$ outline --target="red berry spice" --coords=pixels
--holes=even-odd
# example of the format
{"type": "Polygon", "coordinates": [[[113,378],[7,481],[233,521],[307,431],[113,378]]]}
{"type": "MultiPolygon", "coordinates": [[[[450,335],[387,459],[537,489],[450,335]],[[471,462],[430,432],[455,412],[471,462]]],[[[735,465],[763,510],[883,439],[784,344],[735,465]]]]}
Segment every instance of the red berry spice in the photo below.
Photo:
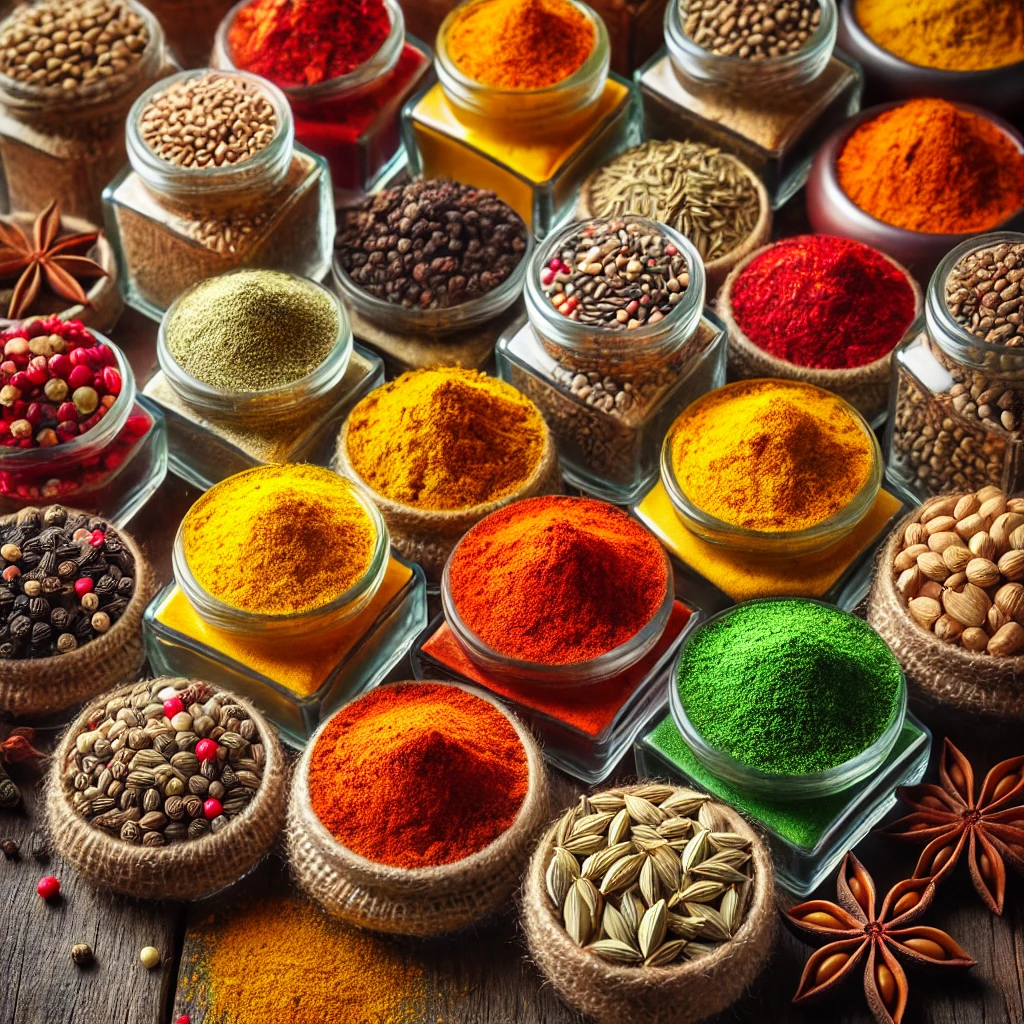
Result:
{"type": "Polygon", "coordinates": [[[180,1015],[176,1020],[175,1024],[191,1024],[189,1015],[180,1015]]]}
{"type": "Polygon", "coordinates": [[[88,577],[81,577],[75,581],[74,586],[76,594],[80,597],[90,592],[94,589],[94,581],[88,577]]]}
{"type": "MultiPolygon", "coordinates": [[[[198,740],[194,752],[196,758],[201,762],[209,760],[215,757],[217,752],[217,742],[211,739],[206,738],[198,740]]],[[[179,705],[182,702],[178,701],[179,705]]]]}
{"type": "MultiPolygon", "coordinates": [[[[184,711],[184,705],[180,698],[175,697],[167,699],[163,703],[163,710],[165,717],[172,719],[175,715],[184,711]]],[[[199,743],[197,747],[196,755],[199,760],[205,760],[198,753],[198,749],[199,743]]],[[[200,743],[207,742],[201,740],[200,743]]]]}
{"type": "Polygon", "coordinates": [[[55,876],[43,876],[37,884],[37,893],[45,900],[50,900],[56,898],[60,892],[60,882],[55,876]]]}
{"type": "Polygon", "coordinates": [[[203,803],[204,816],[208,819],[212,819],[220,816],[223,812],[222,803],[217,799],[213,798],[209,798],[203,803]]]}

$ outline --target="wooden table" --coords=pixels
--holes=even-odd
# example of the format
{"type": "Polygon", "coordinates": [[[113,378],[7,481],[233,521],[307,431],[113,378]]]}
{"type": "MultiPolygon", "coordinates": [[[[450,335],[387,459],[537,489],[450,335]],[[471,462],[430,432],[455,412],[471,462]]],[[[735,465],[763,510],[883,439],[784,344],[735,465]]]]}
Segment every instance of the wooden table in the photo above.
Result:
{"type": "MultiPolygon", "coordinates": [[[[0,977],[0,1024],[162,1024],[190,1012],[193,1024],[203,1024],[204,1014],[178,990],[178,971],[183,952],[193,947],[189,926],[256,892],[279,891],[289,883],[275,858],[226,892],[192,906],[134,901],[92,891],[56,858],[37,860],[32,854],[32,832],[40,821],[37,776],[21,768],[12,771],[26,797],[26,806],[14,814],[0,811],[0,838],[13,837],[23,849],[20,861],[0,860],[0,977]],[[35,895],[35,883],[42,874],[54,874],[61,879],[63,896],[57,905],[47,905],[35,895]],[[98,958],[94,967],[84,971],[71,964],[70,947],[87,941],[98,958]],[[164,958],[160,968],[147,972],[138,961],[139,950],[149,944],[160,949],[164,958]]],[[[1024,1011],[1024,879],[1010,875],[1004,916],[994,918],[977,898],[962,864],[923,922],[948,930],[979,962],[971,972],[950,977],[908,971],[912,989],[907,1024],[1023,1024],[1024,1011]]],[[[514,913],[463,936],[437,942],[397,943],[402,955],[423,968],[427,997],[418,1017],[425,1024],[567,1024],[584,1019],[562,1005],[529,964],[514,913]]],[[[720,1021],[869,1023],[858,982],[850,985],[832,1002],[800,1011],[789,1003],[809,949],[782,932],[769,966],[753,990],[720,1021]]],[[[171,476],[130,526],[153,560],[161,580],[170,579],[170,548],[175,528],[198,492],[171,476]]],[[[945,730],[983,772],[996,760],[1024,752],[1024,738],[961,721],[947,724],[918,709],[940,742],[945,730]]],[[[917,850],[871,836],[856,849],[882,891],[912,872],[917,850]]],[[[139,379],[144,380],[154,362],[155,326],[127,310],[112,337],[127,350],[139,379]]],[[[566,804],[573,798],[575,786],[562,776],[556,788],[566,804]]],[[[627,757],[615,775],[620,782],[634,777],[632,759],[627,757]]],[[[831,881],[816,895],[834,897],[831,881]]],[[[271,1021],[240,1020],[237,1024],[278,1024],[271,1021]]],[[[399,668],[396,678],[410,675],[408,665],[399,668]]],[[[783,905],[794,901],[782,892],[783,905]]]]}

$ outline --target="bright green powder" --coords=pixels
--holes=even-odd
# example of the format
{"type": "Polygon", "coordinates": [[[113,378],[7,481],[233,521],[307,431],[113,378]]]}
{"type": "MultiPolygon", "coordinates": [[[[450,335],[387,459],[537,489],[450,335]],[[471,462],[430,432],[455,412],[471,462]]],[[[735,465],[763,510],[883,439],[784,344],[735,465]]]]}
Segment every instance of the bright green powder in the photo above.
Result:
{"type": "Polygon", "coordinates": [[[872,744],[884,732],[898,706],[901,675],[899,664],[881,637],[864,621],[837,609],[802,600],[755,600],[736,607],[722,618],[697,630],[685,648],[678,672],[679,693],[688,718],[707,743],[744,764],[770,773],[803,774],[826,770],[851,759],[872,744]]]}

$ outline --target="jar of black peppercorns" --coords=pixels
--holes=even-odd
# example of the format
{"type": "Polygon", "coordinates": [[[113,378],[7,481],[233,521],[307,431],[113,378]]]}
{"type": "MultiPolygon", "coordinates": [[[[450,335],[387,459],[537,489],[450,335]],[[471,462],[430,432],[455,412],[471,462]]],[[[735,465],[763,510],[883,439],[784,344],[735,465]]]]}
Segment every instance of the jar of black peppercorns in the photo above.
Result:
{"type": "Polygon", "coordinates": [[[492,192],[443,179],[413,181],[367,197],[358,207],[340,214],[333,269],[334,286],[350,313],[354,334],[406,369],[442,364],[480,367],[487,363],[496,340],[521,296],[533,242],[522,218],[492,192]]]}

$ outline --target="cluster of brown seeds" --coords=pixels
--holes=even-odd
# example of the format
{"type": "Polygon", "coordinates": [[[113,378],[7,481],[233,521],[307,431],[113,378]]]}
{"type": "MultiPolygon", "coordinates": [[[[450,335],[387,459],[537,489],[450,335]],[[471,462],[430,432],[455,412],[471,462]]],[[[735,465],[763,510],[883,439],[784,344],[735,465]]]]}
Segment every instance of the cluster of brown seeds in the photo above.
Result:
{"type": "Polygon", "coordinates": [[[902,547],[893,564],[896,583],[914,620],[944,641],[961,646],[965,650],[1002,657],[1020,654],[1024,649],[1024,498],[1009,498],[997,487],[986,487],[967,495],[946,497],[929,504],[918,520],[906,528],[902,547]]]}
{"type": "Polygon", "coordinates": [[[572,941],[603,959],[617,964],[659,966],[698,958],[731,939],[742,923],[752,888],[751,842],[737,833],[720,831],[711,799],[663,785],[649,785],[630,790],[614,789],[581,799],[563,815],[556,829],[553,852],[546,873],[546,890],[572,941]]]}

